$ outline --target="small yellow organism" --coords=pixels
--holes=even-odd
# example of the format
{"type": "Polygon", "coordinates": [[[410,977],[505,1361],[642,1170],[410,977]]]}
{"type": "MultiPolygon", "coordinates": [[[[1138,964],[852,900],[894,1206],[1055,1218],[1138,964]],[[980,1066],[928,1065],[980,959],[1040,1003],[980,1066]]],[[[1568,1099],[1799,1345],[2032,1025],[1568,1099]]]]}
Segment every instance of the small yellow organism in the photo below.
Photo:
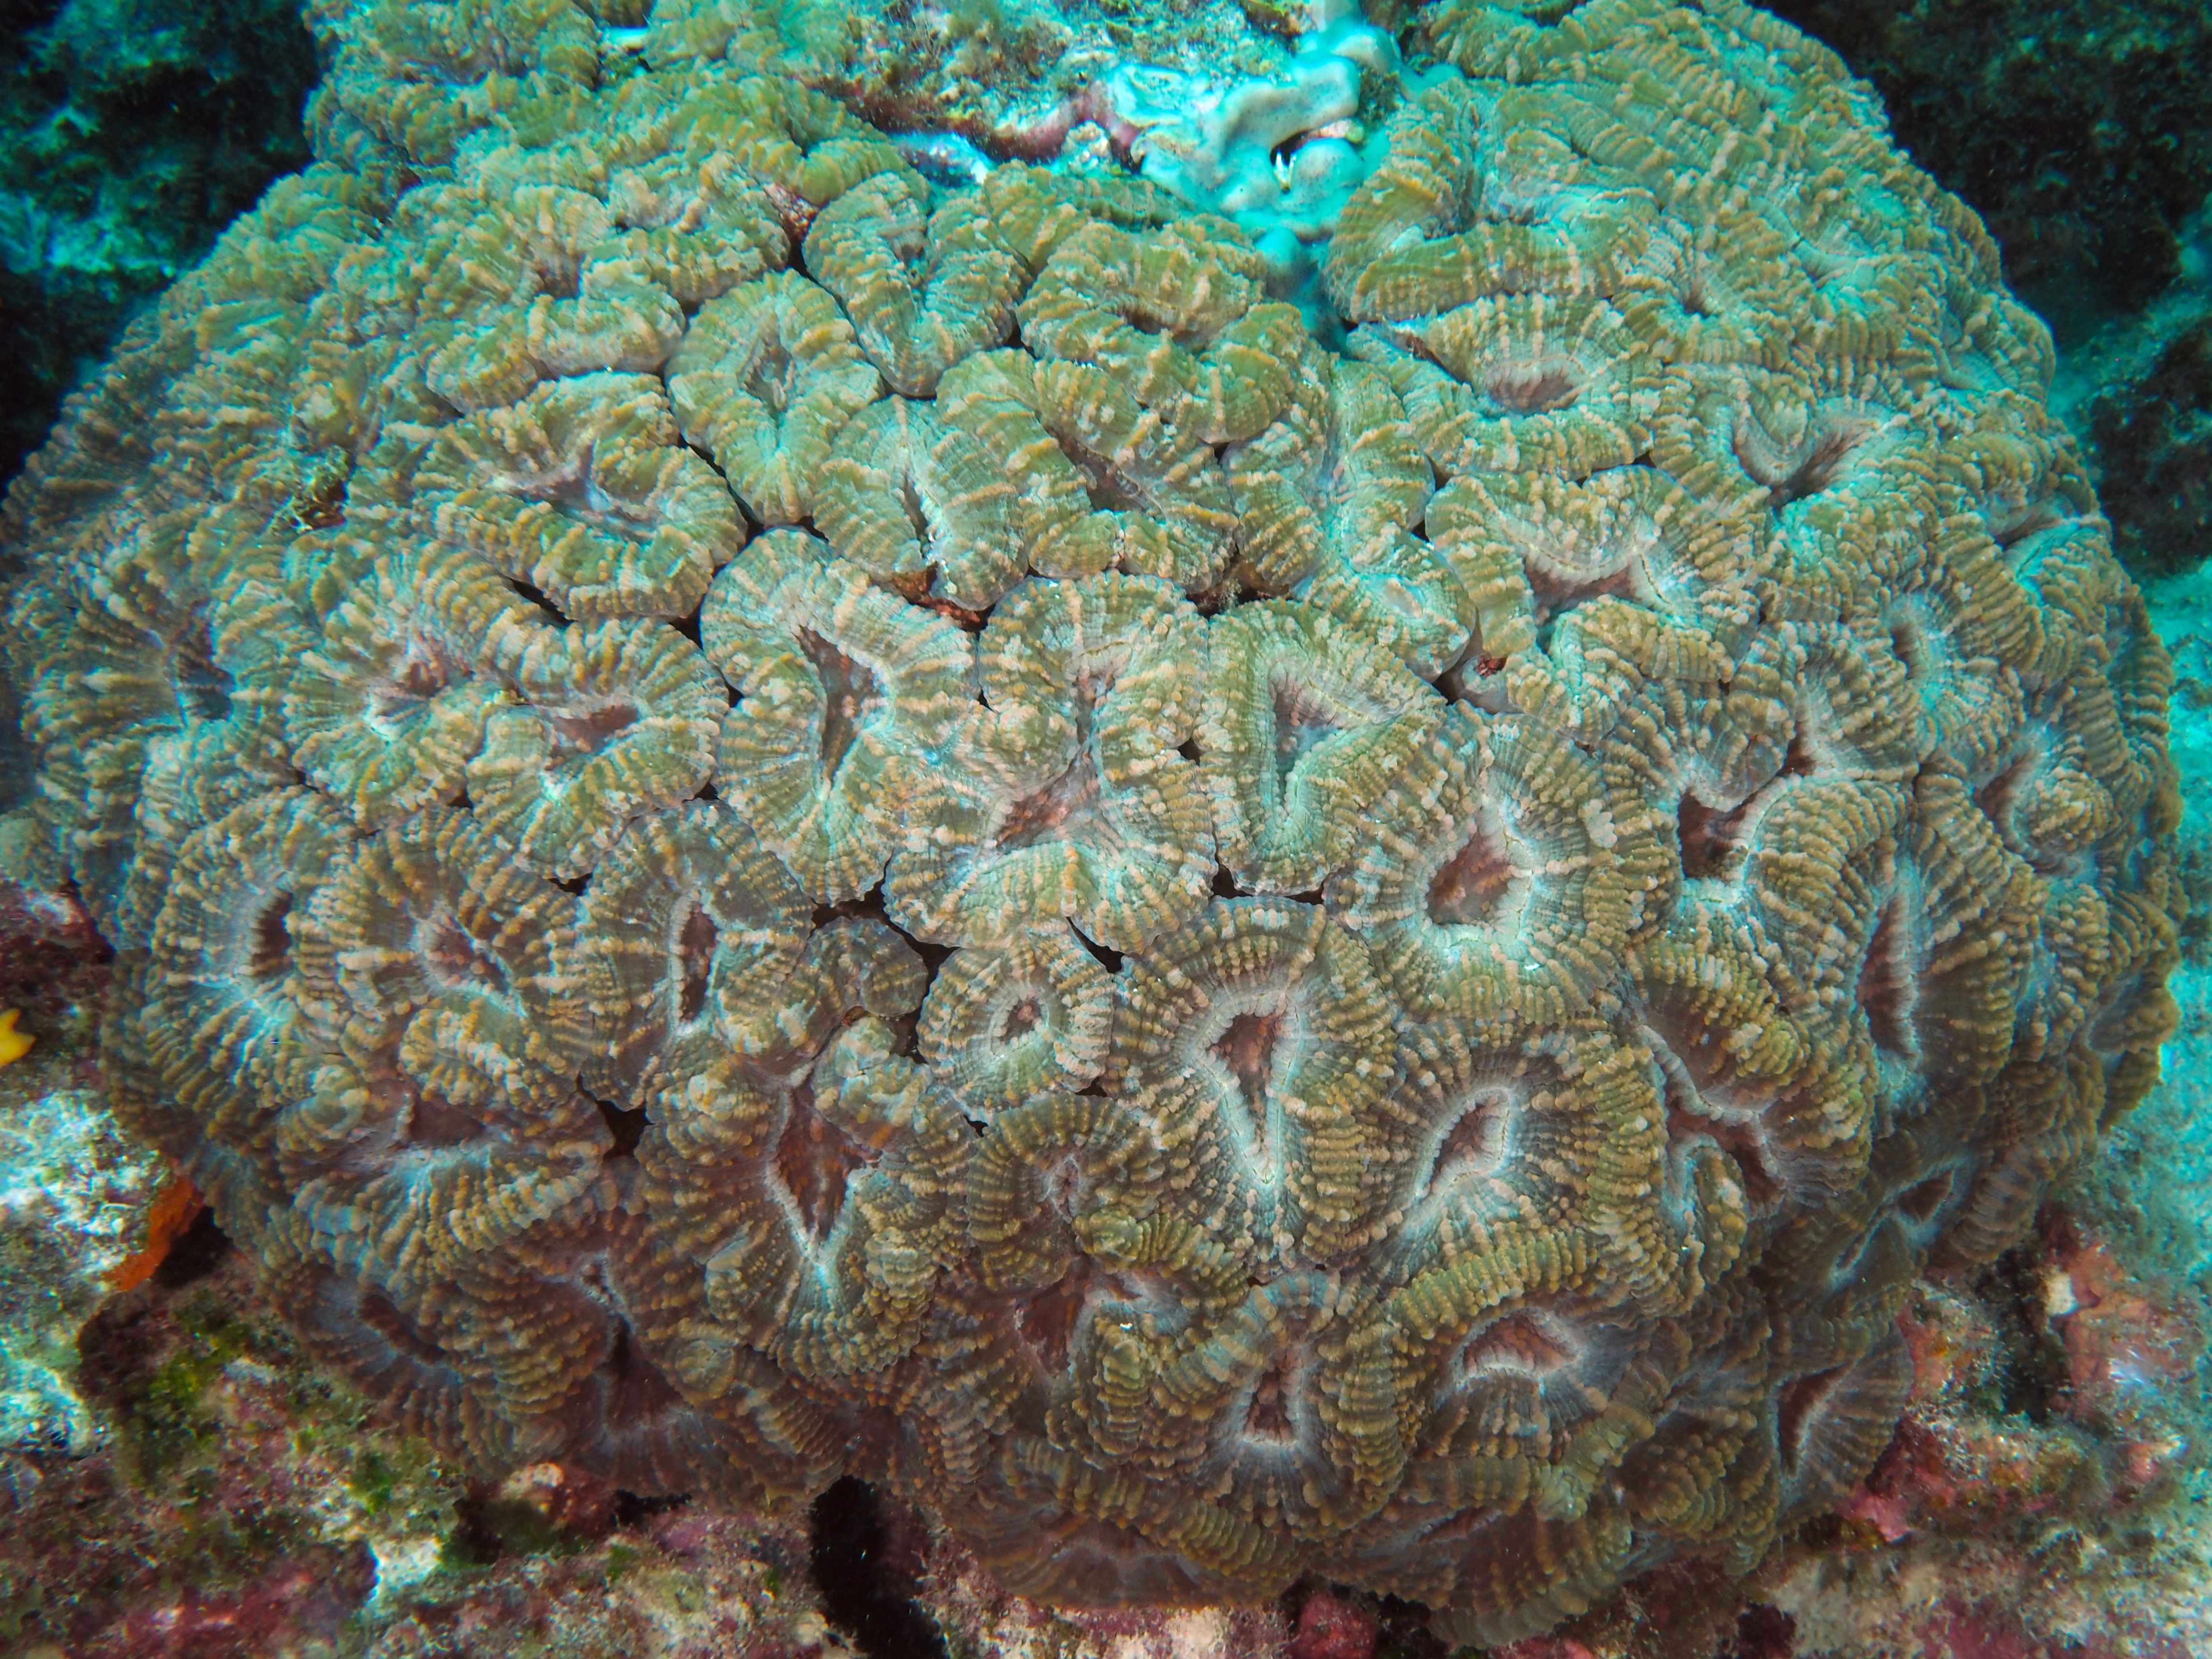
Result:
{"type": "Polygon", "coordinates": [[[21,1058],[33,1048],[34,1039],[27,1034],[16,1031],[14,1028],[21,1012],[16,1010],[0,1010],[0,1067],[21,1058]]]}

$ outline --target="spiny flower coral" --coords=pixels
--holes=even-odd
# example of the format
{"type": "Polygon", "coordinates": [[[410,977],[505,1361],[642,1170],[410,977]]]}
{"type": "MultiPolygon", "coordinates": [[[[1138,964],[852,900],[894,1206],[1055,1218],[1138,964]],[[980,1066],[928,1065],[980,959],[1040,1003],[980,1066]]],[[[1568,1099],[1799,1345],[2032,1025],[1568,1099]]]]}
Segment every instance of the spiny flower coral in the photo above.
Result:
{"type": "Polygon", "coordinates": [[[737,0],[629,14],[549,0],[473,0],[349,15],[316,120],[323,161],[277,188],[169,298],[9,497],[9,665],[42,770],[6,842],[46,880],[73,879],[119,952],[103,1056],[118,1103],[209,1197],[318,1351],[442,1443],[489,1468],[558,1456],[627,1489],[793,1503],[847,1471],[900,1486],[1020,1590],[1066,1602],[1265,1597],[1307,1573],[1425,1603],[1451,1637],[1494,1643],[1553,1625],[1635,1571],[1687,1554],[1748,1568],[1781,1528],[1837,1501],[1884,1444],[1910,1375],[1893,1318],[1919,1268],[1988,1259],[2154,1076],[2174,945],[2166,661],[2046,398],[2048,337],[2004,292],[1981,228],[1898,156],[1834,58],[1735,0],[1431,6],[1421,21],[1444,62],[1401,82],[1322,268],[1341,335],[1317,339],[1243,231],[1144,182],[1008,164],[950,193],[807,84],[808,42],[737,0]]]}

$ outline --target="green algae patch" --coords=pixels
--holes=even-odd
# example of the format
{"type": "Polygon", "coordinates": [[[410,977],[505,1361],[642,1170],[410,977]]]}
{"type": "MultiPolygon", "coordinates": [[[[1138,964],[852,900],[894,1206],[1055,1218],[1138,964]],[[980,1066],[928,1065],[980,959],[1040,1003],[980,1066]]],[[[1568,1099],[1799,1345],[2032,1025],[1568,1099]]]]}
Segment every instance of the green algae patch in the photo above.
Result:
{"type": "Polygon", "coordinates": [[[125,1466],[138,1484],[161,1488],[221,1437],[224,1422],[209,1392],[233,1363],[243,1359],[262,1368],[296,1360],[296,1347],[289,1336],[273,1325],[257,1329],[213,1296],[196,1292],[171,1305],[140,1291],[109,1298],[87,1324],[78,1339],[86,1392],[105,1408],[119,1437],[125,1466]]]}

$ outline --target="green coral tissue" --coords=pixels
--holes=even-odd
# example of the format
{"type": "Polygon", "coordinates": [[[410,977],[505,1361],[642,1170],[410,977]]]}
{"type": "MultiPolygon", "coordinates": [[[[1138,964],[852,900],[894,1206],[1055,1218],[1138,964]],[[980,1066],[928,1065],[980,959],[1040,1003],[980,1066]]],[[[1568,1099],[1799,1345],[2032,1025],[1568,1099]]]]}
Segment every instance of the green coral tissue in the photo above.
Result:
{"type": "Polygon", "coordinates": [[[1419,20],[1441,64],[1397,83],[1316,267],[1326,342],[1244,229],[1137,176],[1007,163],[949,190],[812,82],[799,38],[747,3],[386,3],[339,17],[308,170],[278,185],[132,334],[7,500],[6,665],[40,769],[0,849],[30,879],[74,882],[119,957],[101,1051],[118,1113],[191,1173],[316,1355],[487,1472],[558,1457],[629,1491],[793,1504],[847,1473],[896,1486],[1022,1593],[1060,1603],[1255,1599],[1309,1574],[1425,1605],[1453,1639],[1496,1643],[1547,1628],[1670,1558],[1750,1567],[1780,1529],[1837,1502],[1887,1442],[1911,1374],[1893,1319],[1923,1267],[1990,1259],[2155,1077],[2175,945],[2166,660],[2047,397],[2049,336],[2005,291],[1982,226],[1904,160],[1835,58],[1739,0],[1433,4],[1419,20]]]}

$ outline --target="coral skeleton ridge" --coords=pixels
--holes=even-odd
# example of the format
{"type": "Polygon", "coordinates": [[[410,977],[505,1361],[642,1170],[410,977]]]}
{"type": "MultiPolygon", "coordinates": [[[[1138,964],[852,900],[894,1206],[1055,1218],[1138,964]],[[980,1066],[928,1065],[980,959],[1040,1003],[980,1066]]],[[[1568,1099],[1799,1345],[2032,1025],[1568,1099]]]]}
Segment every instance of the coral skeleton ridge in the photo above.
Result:
{"type": "Polygon", "coordinates": [[[840,47],[834,8],[732,0],[388,2],[323,17],[337,57],[310,112],[318,161],[275,188],[146,320],[8,497],[7,663],[40,771],[0,842],[38,879],[74,882],[118,957],[101,1051],[119,1111],[204,1194],[314,1352],[441,1445],[494,1472],[555,1457],[622,1489],[788,1505],[848,1473],[896,1485],[1019,1592],[1057,1602],[1249,1601],[1309,1575],[1426,1605],[1450,1639],[1496,1643],[1551,1627],[1636,1571],[1689,1556],[1747,1571],[1783,1528],[1835,1504],[1886,1443],[1911,1375],[1893,1320],[1921,1268],[1990,1259],[2155,1078],[2176,946],[2167,662],[2047,398],[2049,337],[2006,292],[1980,224],[1906,162],[1833,56],[1737,0],[1428,7],[1437,64],[1404,73],[1386,36],[1338,33],[1280,82],[1158,120],[1145,177],[1007,162],[950,188],[822,89],[840,47]],[[1304,305],[1276,233],[1240,216],[1262,185],[1311,196],[1304,305]],[[1363,119],[1260,180],[1245,149],[1350,118],[1363,119]]]}

